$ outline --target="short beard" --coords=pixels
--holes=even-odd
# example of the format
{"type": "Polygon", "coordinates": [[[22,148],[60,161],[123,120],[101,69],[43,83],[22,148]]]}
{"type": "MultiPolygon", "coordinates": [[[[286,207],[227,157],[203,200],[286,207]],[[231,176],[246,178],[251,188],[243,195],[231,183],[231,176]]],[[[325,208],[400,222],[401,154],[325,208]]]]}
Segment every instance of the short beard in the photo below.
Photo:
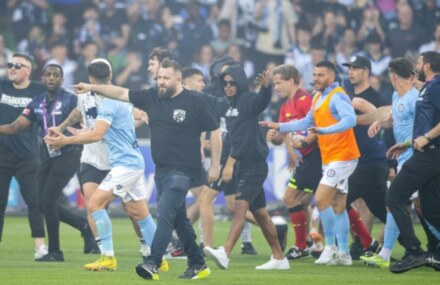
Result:
{"type": "Polygon", "coordinates": [[[175,93],[176,91],[176,87],[174,86],[166,88],[165,89],[164,91],[161,91],[162,89],[160,86],[159,89],[158,93],[160,98],[165,99],[171,98],[175,93]]]}
{"type": "Polygon", "coordinates": [[[418,73],[418,79],[423,82],[427,81],[426,80],[426,75],[423,70],[420,70],[418,73]]]}

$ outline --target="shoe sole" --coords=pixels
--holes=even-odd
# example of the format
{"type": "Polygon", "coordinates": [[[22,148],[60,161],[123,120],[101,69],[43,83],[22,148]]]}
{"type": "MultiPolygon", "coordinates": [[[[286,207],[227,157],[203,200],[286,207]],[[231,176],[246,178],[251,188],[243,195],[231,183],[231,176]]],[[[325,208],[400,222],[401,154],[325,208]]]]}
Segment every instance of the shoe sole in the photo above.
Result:
{"type": "Polygon", "coordinates": [[[118,268],[117,267],[111,268],[103,267],[99,267],[101,268],[85,268],[85,270],[90,271],[97,271],[95,272],[102,271],[114,271],[118,268]]]}
{"type": "Polygon", "coordinates": [[[195,280],[202,279],[208,277],[211,273],[210,269],[208,268],[203,270],[197,274],[192,278],[191,279],[191,280],[195,280]]]}
{"type": "Polygon", "coordinates": [[[155,274],[146,269],[141,265],[137,265],[135,270],[136,270],[137,275],[144,279],[149,280],[159,280],[159,275],[157,274],[155,274]]]}
{"type": "Polygon", "coordinates": [[[220,262],[214,254],[212,254],[205,246],[204,251],[205,255],[213,260],[217,266],[221,269],[227,269],[227,266],[225,266],[222,264],[220,262]]]}

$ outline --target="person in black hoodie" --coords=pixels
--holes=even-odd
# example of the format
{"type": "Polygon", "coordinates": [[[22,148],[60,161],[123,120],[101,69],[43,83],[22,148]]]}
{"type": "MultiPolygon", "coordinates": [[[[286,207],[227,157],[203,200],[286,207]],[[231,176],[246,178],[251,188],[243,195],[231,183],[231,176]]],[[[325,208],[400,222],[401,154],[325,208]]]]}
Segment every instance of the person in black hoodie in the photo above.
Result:
{"type": "Polygon", "coordinates": [[[238,182],[235,200],[233,220],[225,247],[220,247],[216,249],[209,247],[204,248],[205,254],[213,259],[220,268],[227,269],[229,264],[229,256],[243,229],[246,213],[248,209],[252,212],[260,227],[272,251],[271,260],[255,269],[289,269],[290,266],[281,249],[275,228],[266,208],[266,202],[264,193],[263,184],[268,172],[266,158],[269,152],[264,136],[259,128],[258,119],[259,114],[268,106],[271,98],[271,89],[269,85],[268,73],[264,72],[257,77],[257,83],[261,88],[258,94],[249,91],[245,72],[241,65],[231,65],[219,76],[228,100],[228,109],[225,115],[227,128],[231,143],[230,160],[234,161],[234,175],[238,182]]]}

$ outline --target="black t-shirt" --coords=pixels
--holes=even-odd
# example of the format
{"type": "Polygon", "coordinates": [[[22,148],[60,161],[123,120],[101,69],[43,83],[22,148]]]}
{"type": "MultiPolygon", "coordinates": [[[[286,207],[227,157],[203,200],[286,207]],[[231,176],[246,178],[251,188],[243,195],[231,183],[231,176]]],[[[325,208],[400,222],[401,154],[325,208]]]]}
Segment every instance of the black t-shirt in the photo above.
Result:
{"type": "MultiPolygon", "coordinates": [[[[368,135],[368,130],[369,126],[358,125],[354,127],[354,131],[356,138],[357,143],[361,154],[359,161],[360,164],[371,164],[386,160],[386,147],[384,142],[380,140],[376,137],[370,138],[368,135]]],[[[371,86],[359,94],[354,94],[353,98],[354,97],[361,98],[369,102],[377,108],[378,108],[384,105],[383,99],[382,98],[377,91],[375,91],[371,86]]],[[[356,110],[357,115],[363,114],[356,110]]]]}
{"type": "MultiPolygon", "coordinates": [[[[21,114],[24,108],[31,102],[33,98],[41,94],[46,91],[45,85],[40,83],[31,82],[27,88],[23,89],[16,89],[11,81],[7,79],[0,79],[0,125],[9,124],[15,121],[21,114]]],[[[11,136],[0,135],[0,153],[6,151],[13,151],[20,159],[27,160],[39,159],[38,129],[37,124],[33,123],[32,125],[25,129],[19,134],[11,136]]]]}
{"type": "Polygon", "coordinates": [[[183,172],[193,179],[200,175],[201,167],[200,136],[202,131],[211,131],[217,129],[219,126],[214,114],[215,112],[200,93],[189,91],[185,89],[177,96],[167,99],[160,99],[157,93],[157,88],[151,88],[147,90],[135,91],[129,91],[129,100],[134,106],[147,112],[149,117],[149,123],[151,131],[151,138],[152,156],[157,168],[171,169],[175,169],[183,172]]]}

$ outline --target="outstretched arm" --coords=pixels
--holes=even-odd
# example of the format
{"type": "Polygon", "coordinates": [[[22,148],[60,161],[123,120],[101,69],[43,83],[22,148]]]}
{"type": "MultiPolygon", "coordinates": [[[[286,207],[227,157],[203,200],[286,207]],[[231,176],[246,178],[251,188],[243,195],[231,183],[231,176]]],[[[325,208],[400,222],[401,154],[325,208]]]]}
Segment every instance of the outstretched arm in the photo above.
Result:
{"type": "Polygon", "coordinates": [[[374,112],[373,110],[373,112],[358,116],[357,119],[357,124],[360,125],[370,125],[374,123],[376,121],[382,121],[387,120],[391,113],[391,106],[385,106],[377,108],[374,112]]]}
{"type": "Polygon", "coordinates": [[[14,135],[19,133],[24,129],[30,125],[32,123],[25,117],[20,115],[15,121],[9,124],[1,125],[0,128],[0,134],[5,135],[14,135]]]}
{"type": "Polygon", "coordinates": [[[128,93],[129,93],[129,89],[124,88],[112,85],[98,85],[94,84],[78,83],[80,84],[73,85],[72,88],[78,93],[85,93],[91,91],[99,94],[105,97],[121,101],[129,102],[129,98],[128,93]]]}
{"type": "Polygon", "coordinates": [[[77,144],[87,144],[99,141],[103,138],[105,133],[109,129],[110,125],[109,123],[103,120],[98,119],[95,123],[94,129],[83,132],[75,132],[73,128],[69,128],[69,131],[75,135],[67,137],[62,133],[58,131],[54,131],[44,138],[47,143],[54,146],[77,144]]]}

